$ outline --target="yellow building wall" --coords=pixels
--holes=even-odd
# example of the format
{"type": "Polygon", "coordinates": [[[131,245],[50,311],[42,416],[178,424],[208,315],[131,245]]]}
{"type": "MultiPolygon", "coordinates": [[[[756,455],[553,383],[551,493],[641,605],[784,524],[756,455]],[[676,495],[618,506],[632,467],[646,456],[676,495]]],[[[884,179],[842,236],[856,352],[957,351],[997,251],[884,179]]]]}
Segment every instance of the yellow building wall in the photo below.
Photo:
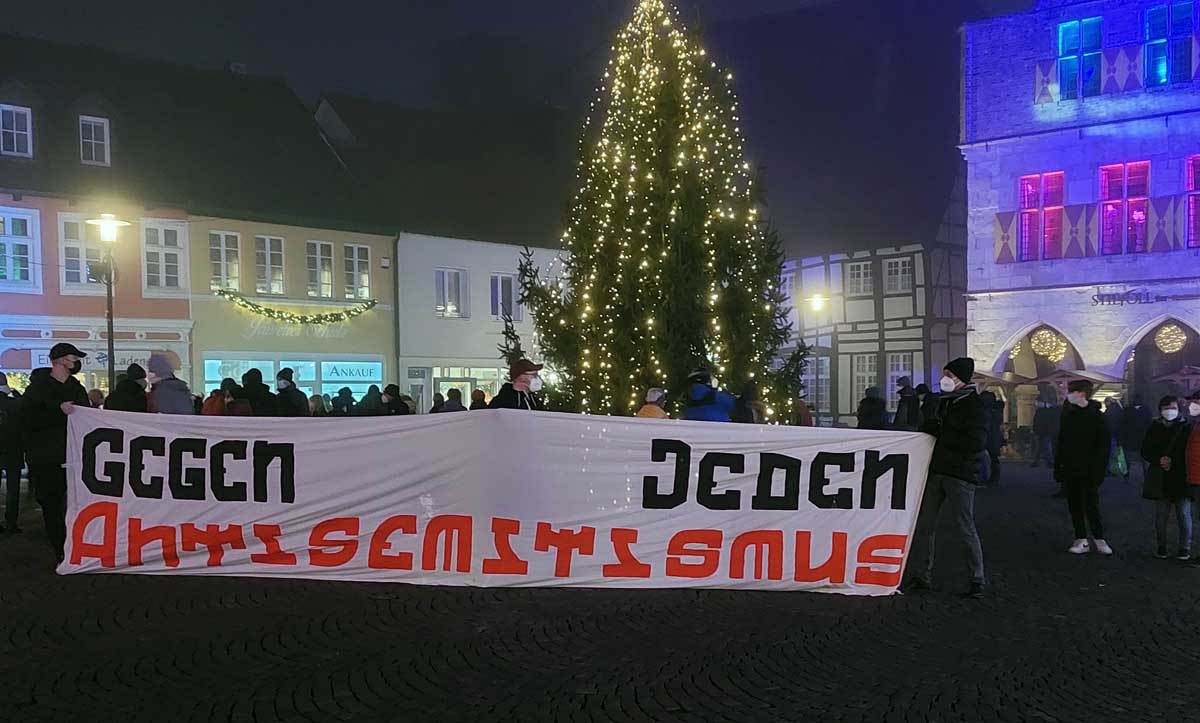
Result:
{"type": "Polygon", "coordinates": [[[262,369],[266,383],[272,384],[275,371],[285,364],[298,370],[297,385],[333,395],[343,384],[354,388],[398,382],[395,346],[394,282],[394,237],[219,218],[190,217],[192,297],[192,386],[199,394],[226,376],[239,377],[249,364],[262,369]],[[360,302],[344,299],[345,244],[363,245],[370,249],[370,297],[379,303],[376,307],[348,321],[321,325],[300,325],[274,320],[241,308],[213,293],[213,262],[210,256],[210,233],[235,234],[238,239],[238,292],[257,304],[298,314],[319,314],[345,311],[360,302]],[[283,238],[283,294],[260,293],[256,290],[256,235],[283,238]],[[327,242],[333,245],[333,298],[309,298],[307,245],[309,241],[327,242]],[[382,373],[372,372],[376,363],[381,364],[382,373]]]}

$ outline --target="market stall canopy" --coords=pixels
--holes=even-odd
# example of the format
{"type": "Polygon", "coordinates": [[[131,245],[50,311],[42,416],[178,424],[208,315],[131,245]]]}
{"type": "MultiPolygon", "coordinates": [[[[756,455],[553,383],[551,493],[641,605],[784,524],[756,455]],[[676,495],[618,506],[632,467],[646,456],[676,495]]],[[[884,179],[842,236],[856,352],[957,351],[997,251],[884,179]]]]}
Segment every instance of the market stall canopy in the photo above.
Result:
{"type": "Polygon", "coordinates": [[[1179,384],[1189,389],[1200,385],[1200,366],[1186,365],[1171,373],[1155,378],[1154,382],[1166,382],[1179,384]]]}
{"type": "Polygon", "coordinates": [[[1026,377],[1007,371],[997,375],[980,371],[977,371],[973,376],[971,381],[974,383],[981,383],[993,385],[1025,385],[1034,383],[1033,379],[1026,377]]]}
{"type": "Polygon", "coordinates": [[[1124,380],[1104,374],[1088,370],[1074,370],[1058,369],[1032,382],[1037,384],[1046,383],[1053,384],[1057,386],[1065,385],[1077,380],[1087,380],[1098,386],[1109,384],[1123,384],[1124,380]]]}

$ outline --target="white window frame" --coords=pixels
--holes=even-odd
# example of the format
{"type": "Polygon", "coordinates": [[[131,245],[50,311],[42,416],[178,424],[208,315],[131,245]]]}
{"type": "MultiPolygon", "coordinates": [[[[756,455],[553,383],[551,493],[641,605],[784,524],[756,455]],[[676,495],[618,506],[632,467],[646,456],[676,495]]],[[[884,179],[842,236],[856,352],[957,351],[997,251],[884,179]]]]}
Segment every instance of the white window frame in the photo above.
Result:
{"type": "Polygon", "coordinates": [[[111,165],[111,140],[109,120],[107,118],[85,115],[80,115],[78,126],[80,146],[80,160],[82,164],[107,167],[111,165]],[[104,153],[103,160],[85,160],[83,152],[85,143],[92,143],[93,149],[97,141],[86,141],[83,137],[83,128],[85,123],[102,128],[103,132],[102,144],[104,153]]]}
{"type": "Polygon", "coordinates": [[[469,308],[469,275],[465,269],[442,267],[435,269],[435,302],[434,306],[435,316],[448,319],[470,319],[469,308]],[[458,274],[459,302],[459,307],[455,313],[447,313],[448,300],[446,292],[449,286],[447,282],[448,274],[458,274]],[[441,282],[441,292],[437,291],[439,278],[441,282]]]}
{"type": "Polygon", "coordinates": [[[853,385],[853,399],[855,403],[865,397],[865,392],[867,388],[878,386],[878,353],[852,354],[851,365],[853,385]],[[867,361],[869,369],[859,369],[862,361],[867,361]],[[864,385],[863,380],[868,380],[864,385]]]}
{"type": "Polygon", "coordinates": [[[309,298],[332,299],[333,295],[335,273],[334,268],[333,243],[328,241],[310,240],[306,241],[305,252],[306,267],[305,265],[306,294],[309,298]],[[328,262],[328,293],[325,293],[326,285],[322,278],[322,261],[328,262]],[[317,276],[314,290],[314,283],[310,275],[315,271],[317,276]],[[315,259],[315,266],[312,265],[315,259]]]}
{"type": "Polygon", "coordinates": [[[802,376],[802,380],[805,386],[805,395],[804,400],[814,415],[821,413],[828,413],[832,408],[831,389],[831,357],[827,355],[816,355],[809,358],[808,363],[802,376]]]}
{"type": "MultiPolygon", "coordinates": [[[[142,285],[143,297],[168,298],[186,298],[190,292],[190,281],[188,269],[188,257],[189,251],[187,222],[175,219],[142,218],[139,223],[142,285]],[[160,241],[168,230],[175,231],[178,244],[178,275],[179,283],[177,287],[168,287],[161,284],[165,279],[165,259],[160,258],[159,267],[159,286],[149,286],[149,271],[147,263],[147,253],[156,249],[148,244],[146,236],[149,229],[158,229],[160,241]]],[[[160,244],[156,247],[160,254],[167,253],[163,249],[169,248],[160,244]]]]}
{"type": "Polygon", "coordinates": [[[87,250],[93,248],[98,252],[99,260],[103,260],[105,250],[102,241],[91,241],[87,238],[88,228],[85,215],[79,214],[59,213],[58,218],[59,240],[60,292],[65,295],[90,296],[102,296],[106,293],[103,283],[87,281],[87,250]],[[80,270],[82,281],[76,282],[67,279],[67,250],[71,247],[78,247],[81,266],[80,270]],[[76,239],[68,239],[66,225],[69,223],[77,224],[80,236],[76,239]]]}
{"type": "Polygon", "coordinates": [[[489,281],[489,299],[493,320],[500,321],[504,319],[502,300],[503,280],[508,279],[511,284],[512,297],[511,302],[513,323],[519,323],[523,321],[523,307],[518,300],[520,295],[519,286],[519,280],[517,274],[497,272],[492,274],[489,281]]]}
{"type": "Polygon", "coordinates": [[[210,290],[224,289],[234,291],[240,291],[242,253],[241,234],[237,232],[209,229],[208,234],[208,240],[210,276],[210,290]],[[238,274],[231,285],[228,271],[231,262],[228,257],[230,249],[228,242],[231,237],[233,241],[233,245],[236,252],[236,260],[233,264],[238,274]],[[213,249],[213,235],[220,236],[220,261],[214,261],[211,254],[213,249]],[[212,266],[215,262],[220,264],[220,274],[213,273],[212,266]]]}
{"type": "Polygon", "coordinates": [[[884,260],[885,282],[885,292],[889,294],[906,293],[912,292],[915,287],[915,266],[913,257],[901,257],[884,260]],[[907,273],[904,272],[907,266],[907,273]]]}
{"type": "Polygon", "coordinates": [[[372,286],[371,271],[371,251],[370,246],[362,244],[343,244],[343,251],[343,295],[346,300],[363,301],[370,299],[372,286]],[[367,277],[367,282],[365,286],[359,283],[361,275],[365,272],[367,277]]]}
{"type": "Polygon", "coordinates": [[[42,242],[40,232],[40,212],[35,209],[15,207],[0,207],[0,215],[4,220],[4,233],[0,235],[0,243],[4,243],[5,253],[0,258],[0,263],[5,265],[6,276],[9,276],[12,269],[8,267],[8,248],[11,243],[27,243],[29,247],[28,263],[30,279],[25,281],[0,280],[0,292],[34,294],[42,294],[42,242]],[[25,237],[10,236],[12,217],[18,217],[25,220],[29,236],[25,237]]]}
{"type": "Polygon", "coordinates": [[[860,262],[850,262],[846,264],[846,288],[848,296],[874,296],[873,261],[862,261],[860,262]],[[855,271],[862,272],[859,278],[855,278],[855,271]]]}
{"type": "Polygon", "coordinates": [[[897,380],[902,377],[909,377],[910,381],[914,378],[914,352],[887,352],[887,405],[890,412],[897,411],[899,398],[897,380]]]}
{"type": "Polygon", "coordinates": [[[286,244],[283,237],[261,234],[254,234],[254,248],[255,290],[258,295],[281,296],[286,295],[286,244]],[[280,289],[274,292],[271,288],[273,277],[273,272],[277,267],[271,263],[271,241],[279,241],[279,247],[280,263],[278,264],[280,283],[280,289]],[[258,256],[259,252],[258,247],[260,239],[264,241],[265,264],[260,264],[258,256]],[[265,272],[260,286],[259,275],[260,266],[265,272]]]}
{"type": "Polygon", "coordinates": [[[15,138],[20,132],[15,129],[9,130],[4,130],[0,119],[0,155],[27,158],[34,158],[33,114],[31,108],[27,107],[0,103],[0,116],[5,111],[25,114],[27,130],[22,133],[27,136],[28,144],[28,153],[22,153],[15,150],[16,145],[15,138]],[[11,134],[14,138],[14,150],[10,151],[3,150],[3,134],[11,134]]]}

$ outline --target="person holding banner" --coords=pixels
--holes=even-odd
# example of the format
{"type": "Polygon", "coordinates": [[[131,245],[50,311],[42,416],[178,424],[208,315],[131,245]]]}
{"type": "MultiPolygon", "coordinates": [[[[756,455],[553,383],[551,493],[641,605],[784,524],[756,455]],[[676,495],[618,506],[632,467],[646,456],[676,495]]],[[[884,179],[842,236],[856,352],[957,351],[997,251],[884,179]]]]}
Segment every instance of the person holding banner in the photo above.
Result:
{"type": "Polygon", "coordinates": [[[942,390],[935,416],[927,420],[922,430],[936,438],[927,481],[913,539],[909,562],[912,575],[902,591],[915,592],[931,588],[934,557],[934,539],[940,510],[947,502],[951,508],[957,536],[966,549],[970,568],[969,588],[964,596],[975,599],[983,598],[985,577],[982,549],[974,519],[974,498],[979,472],[979,460],[987,445],[987,424],[984,406],[975,386],[969,383],[974,374],[974,359],[964,357],[953,360],[946,365],[940,384],[942,390]]]}
{"type": "Polygon", "coordinates": [[[22,419],[24,426],[27,460],[36,497],[42,509],[48,539],[59,563],[63,562],[66,533],[66,461],[67,417],[77,406],[90,407],[86,390],[74,376],[80,371],[86,354],[69,343],[58,343],[50,351],[51,367],[35,370],[31,375],[29,386],[22,400],[22,419]]]}

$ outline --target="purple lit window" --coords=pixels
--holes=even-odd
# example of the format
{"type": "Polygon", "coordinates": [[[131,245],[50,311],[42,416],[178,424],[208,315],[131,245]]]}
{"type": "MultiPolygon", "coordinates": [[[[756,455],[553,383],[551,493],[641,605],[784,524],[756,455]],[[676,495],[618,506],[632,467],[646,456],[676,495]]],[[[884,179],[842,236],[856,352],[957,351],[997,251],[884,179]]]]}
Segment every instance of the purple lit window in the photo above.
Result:
{"type": "Polygon", "coordinates": [[[1150,162],[1136,162],[1106,166],[1100,168],[1101,227],[1101,253],[1106,254],[1137,253],[1147,250],[1146,240],[1149,205],[1148,200],[1150,188],[1150,162]]]}
{"type": "Polygon", "coordinates": [[[1021,210],[1018,223],[1017,257],[1019,261],[1031,261],[1041,259],[1057,259],[1062,257],[1064,186],[1064,174],[1059,172],[1020,177],[1018,191],[1021,210]]]}
{"type": "Polygon", "coordinates": [[[1187,217],[1187,248],[1200,248],[1200,184],[1200,154],[1189,157],[1187,164],[1187,186],[1188,194],[1187,217]]]}

